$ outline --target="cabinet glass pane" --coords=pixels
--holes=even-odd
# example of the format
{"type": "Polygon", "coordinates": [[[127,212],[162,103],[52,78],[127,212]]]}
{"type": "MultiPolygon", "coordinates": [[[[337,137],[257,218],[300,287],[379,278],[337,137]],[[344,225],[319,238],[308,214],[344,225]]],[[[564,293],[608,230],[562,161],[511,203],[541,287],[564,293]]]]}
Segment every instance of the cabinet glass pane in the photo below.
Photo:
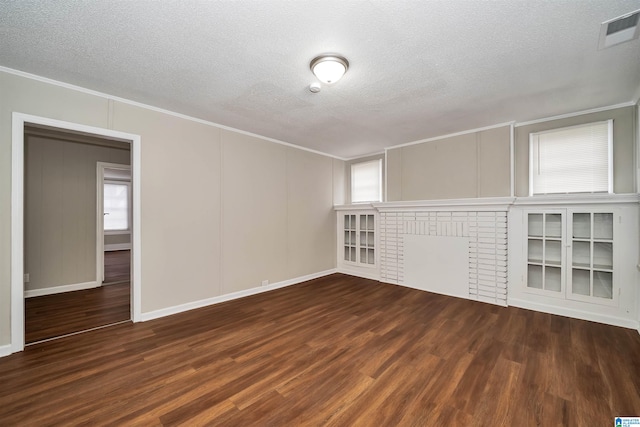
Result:
{"type": "Polygon", "coordinates": [[[531,288],[542,289],[542,266],[534,265],[528,265],[527,286],[531,288]]]}
{"type": "Polygon", "coordinates": [[[594,255],[593,264],[594,268],[607,269],[612,269],[613,261],[612,247],[612,243],[594,242],[594,255]]]}
{"type": "Polygon", "coordinates": [[[356,248],[354,247],[350,247],[350,260],[353,262],[357,261],[356,260],[356,248]]]}
{"type": "Polygon", "coordinates": [[[544,282],[545,284],[544,288],[551,291],[560,292],[561,288],[561,268],[557,267],[545,267],[545,278],[544,282]]]}
{"type": "Polygon", "coordinates": [[[594,271],[593,274],[593,296],[601,298],[612,299],[613,295],[612,286],[612,273],[608,272],[594,271]]]}
{"type": "Polygon", "coordinates": [[[375,254],[373,249],[368,249],[367,252],[368,252],[367,259],[368,264],[374,264],[375,262],[375,254]]]}
{"type": "Polygon", "coordinates": [[[545,241],[545,264],[560,265],[561,263],[561,241],[545,241]]]}
{"type": "Polygon", "coordinates": [[[346,261],[350,261],[350,248],[349,246],[345,246],[344,249],[344,260],[346,261]]]}
{"type": "Polygon", "coordinates": [[[572,294],[584,295],[589,296],[590,294],[590,271],[586,270],[572,269],[572,294]]]}
{"type": "Polygon", "coordinates": [[[374,247],[375,237],[374,233],[372,232],[368,232],[367,235],[367,245],[369,248],[373,248],[374,247]]]}
{"type": "Polygon", "coordinates": [[[573,241],[572,258],[572,265],[578,267],[582,267],[589,268],[591,260],[590,249],[590,242],[573,241]]]}
{"type": "Polygon", "coordinates": [[[573,238],[582,239],[589,239],[591,236],[591,213],[573,213],[573,238]]]}
{"type": "Polygon", "coordinates": [[[356,233],[355,231],[351,231],[350,234],[350,244],[352,245],[356,245],[356,233]]]}
{"type": "Polygon", "coordinates": [[[344,228],[345,230],[349,230],[350,228],[350,217],[349,215],[345,215],[344,218],[344,228]]]}
{"type": "Polygon", "coordinates": [[[528,240],[528,262],[542,263],[543,255],[543,248],[542,244],[543,244],[542,240],[528,240]]]}
{"type": "Polygon", "coordinates": [[[360,215],[360,229],[362,230],[366,230],[367,228],[367,215],[360,215]]]}
{"type": "Polygon", "coordinates": [[[368,215],[367,222],[367,230],[372,231],[374,230],[374,215],[368,215]]]}
{"type": "Polygon", "coordinates": [[[528,214],[528,236],[541,237],[543,233],[543,214],[528,214]]]}
{"type": "Polygon", "coordinates": [[[365,248],[360,248],[360,262],[362,263],[366,263],[367,257],[367,253],[365,248]]]}
{"type": "Polygon", "coordinates": [[[594,213],[594,239],[613,240],[613,213],[594,213]]]}
{"type": "Polygon", "coordinates": [[[546,214],[545,231],[545,236],[550,237],[561,238],[562,234],[562,224],[561,222],[562,218],[561,214],[546,214]]]}
{"type": "Polygon", "coordinates": [[[366,247],[367,243],[367,239],[366,232],[362,231],[360,233],[360,246],[365,247],[366,247]]]}

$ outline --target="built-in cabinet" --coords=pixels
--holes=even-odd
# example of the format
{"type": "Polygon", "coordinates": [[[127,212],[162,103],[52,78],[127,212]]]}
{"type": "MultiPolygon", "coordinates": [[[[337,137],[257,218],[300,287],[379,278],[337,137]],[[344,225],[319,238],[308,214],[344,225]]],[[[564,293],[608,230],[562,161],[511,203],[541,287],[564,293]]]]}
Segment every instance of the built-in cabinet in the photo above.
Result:
{"type": "Polygon", "coordinates": [[[593,195],[544,196],[516,199],[508,214],[509,232],[508,237],[509,259],[508,286],[508,305],[621,326],[637,328],[638,320],[638,301],[640,290],[638,268],[639,252],[638,235],[640,221],[637,195],[593,195]]]}
{"type": "MultiPolygon", "coordinates": [[[[477,201],[460,200],[431,202],[400,202],[336,206],[337,271],[394,284],[410,285],[417,264],[430,249],[427,243],[438,242],[445,249],[450,239],[468,239],[468,277],[469,298],[636,329],[640,318],[640,246],[637,241],[640,230],[639,195],[588,194],[526,197],[477,201]]],[[[429,283],[432,272],[420,272],[425,283],[429,283]]]]}
{"type": "Polygon", "coordinates": [[[569,209],[526,212],[527,229],[526,285],[528,292],[544,293],[597,304],[615,304],[617,297],[614,272],[614,218],[620,214],[613,210],[597,211],[589,211],[569,209]]]}
{"type": "Polygon", "coordinates": [[[378,216],[376,211],[371,208],[366,209],[353,209],[345,211],[338,210],[338,257],[338,263],[342,269],[368,277],[377,278],[378,260],[378,234],[377,230],[378,216]]]}

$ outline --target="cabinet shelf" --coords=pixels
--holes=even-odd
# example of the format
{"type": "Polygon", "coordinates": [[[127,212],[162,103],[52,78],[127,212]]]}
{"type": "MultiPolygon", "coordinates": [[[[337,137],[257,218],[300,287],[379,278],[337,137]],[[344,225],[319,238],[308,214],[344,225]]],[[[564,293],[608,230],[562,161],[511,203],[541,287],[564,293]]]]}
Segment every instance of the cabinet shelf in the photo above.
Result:
{"type": "Polygon", "coordinates": [[[572,268],[577,269],[584,269],[588,270],[591,268],[589,263],[578,263],[574,262],[572,265],[572,268]]]}

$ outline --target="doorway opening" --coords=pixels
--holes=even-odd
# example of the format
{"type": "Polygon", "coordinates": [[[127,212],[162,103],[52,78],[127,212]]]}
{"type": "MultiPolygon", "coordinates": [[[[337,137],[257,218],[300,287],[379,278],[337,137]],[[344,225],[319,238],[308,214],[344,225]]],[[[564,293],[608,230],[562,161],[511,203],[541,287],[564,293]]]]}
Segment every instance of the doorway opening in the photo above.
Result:
{"type": "Polygon", "coordinates": [[[31,343],[131,320],[140,321],[140,196],[139,192],[140,136],[13,112],[12,142],[11,319],[11,352],[23,351],[25,343],[31,343]],[[97,259],[103,259],[104,252],[98,249],[98,234],[97,207],[98,181],[96,174],[96,163],[102,160],[112,163],[130,163],[129,203],[130,213],[128,217],[129,239],[129,254],[128,279],[115,286],[103,286],[104,265],[98,268],[97,259]],[[53,327],[57,316],[66,326],[53,327]],[[31,334],[31,327],[41,328],[37,335],[31,334]]]}
{"type": "Polygon", "coordinates": [[[127,164],[122,164],[98,162],[96,178],[97,184],[96,212],[97,246],[96,250],[97,258],[96,273],[101,280],[102,285],[114,285],[129,281],[130,272],[131,234],[132,213],[131,204],[131,167],[127,164]]]}

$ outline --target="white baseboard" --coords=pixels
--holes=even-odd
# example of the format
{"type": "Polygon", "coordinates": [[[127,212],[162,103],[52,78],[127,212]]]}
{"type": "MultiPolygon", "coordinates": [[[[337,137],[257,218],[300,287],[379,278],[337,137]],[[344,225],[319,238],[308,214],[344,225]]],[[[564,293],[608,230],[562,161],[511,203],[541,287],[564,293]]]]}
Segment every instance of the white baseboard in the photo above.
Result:
{"type": "Polygon", "coordinates": [[[12,346],[9,344],[5,345],[0,346],[0,357],[4,357],[9,355],[12,354],[12,346]]]}
{"type": "Polygon", "coordinates": [[[93,282],[89,282],[74,284],[57,286],[53,287],[29,290],[25,290],[24,297],[27,298],[48,295],[67,292],[95,288],[101,286],[95,281],[91,281],[93,282]]]}
{"type": "Polygon", "coordinates": [[[357,277],[374,280],[380,281],[380,277],[377,270],[372,270],[371,272],[367,271],[363,271],[356,269],[351,269],[347,267],[339,267],[336,272],[357,277]]]}
{"type": "Polygon", "coordinates": [[[119,243],[117,244],[105,244],[104,247],[104,251],[106,252],[110,251],[129,250],[131,249],[131,243],[119,243]]]}
{"type": "Polygon", "coordinates": [[[636,320],[614,316],[583,311],[569,308],[554,306],[518,299],[508,298],[508,306],[517,307],[546,313],[584,320],[632,329],[639,329],[640,323],[636,320]]]}
{"type": "Polygon", "coordinates": [[[267,285],[209,298],[153,311],[141,314],[140,321],[147,321],[175,314],[220,303],[277,289],[336,273],[336,269],[332,269],[303,276],[267,285]]]}

